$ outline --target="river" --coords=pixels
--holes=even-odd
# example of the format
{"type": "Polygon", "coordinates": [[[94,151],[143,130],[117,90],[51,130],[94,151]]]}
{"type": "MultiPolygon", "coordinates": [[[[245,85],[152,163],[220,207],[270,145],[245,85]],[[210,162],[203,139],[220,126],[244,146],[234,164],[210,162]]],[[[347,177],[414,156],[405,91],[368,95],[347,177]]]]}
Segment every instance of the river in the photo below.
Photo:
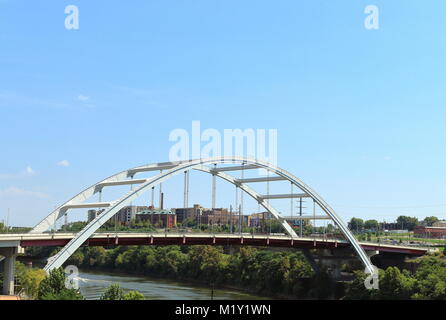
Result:
{"type": "MultiPolygon", "coordinates": [[[[111,284],[116,283],[125,291],[134,290],[141,292],[146,299],[155,300],[206,300],[211,298],[211,289],[208,287],[187,284],[165,279],[159,279],[143,276],[126,275],[114,273],[110,273],[91,271],[79,271],[79,288],[82,295],[88,300],[94,300],[99,299],[102,294],[111,284]]],[[[223,300],[259,300],[268,298],[231,290],[218,288],[220,289],[214,289],[213,298],[223,300]]]]}

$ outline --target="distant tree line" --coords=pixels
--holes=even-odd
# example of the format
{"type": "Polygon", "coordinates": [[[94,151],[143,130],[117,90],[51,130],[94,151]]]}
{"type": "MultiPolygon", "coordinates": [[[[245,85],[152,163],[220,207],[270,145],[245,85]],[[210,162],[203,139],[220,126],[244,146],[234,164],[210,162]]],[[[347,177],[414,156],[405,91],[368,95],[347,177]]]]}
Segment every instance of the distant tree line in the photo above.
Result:
{"type": "Polygon", "coordinates": [[[0,222],[0,233],[24,233],[28,232],[33,228],[25,227],[10,227],[6,226],[4,222],[0,222]]]}
{"type": "MultiPolygon", "coordinates": [[[[440,220],[436,217],[432,216],[427,217],[422,220],[417,220],[419,219],[415,217],[403,216],[399,216],[396,221],[399,229],[411,231],[417,226],[432,226],[436,222],[440,220]]],[[[354,232],[358,232],[371,231],[376,232],[380,231],[380,225],[378,221],[373,219],[364,221],[364,220],[359,218],[353,217],[348,224],[350,230],[354,232]]]]}

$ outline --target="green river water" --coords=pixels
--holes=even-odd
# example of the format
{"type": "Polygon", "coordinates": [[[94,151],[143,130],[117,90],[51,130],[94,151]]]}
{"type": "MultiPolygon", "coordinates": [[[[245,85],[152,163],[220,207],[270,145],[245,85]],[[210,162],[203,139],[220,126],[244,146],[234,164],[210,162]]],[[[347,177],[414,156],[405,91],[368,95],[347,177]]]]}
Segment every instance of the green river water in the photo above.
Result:
{"type": "MultiPolygon", "coordinates": [[[[102,294],[111,284],[116,283],[125,291],[136,290],[142,293],[147,299],[156,300],[206,300],[210,299],[212,290],[208,287],[182,283],[170,280],[153,278],[144,276],[128,275],[91,271],[79,271],[79,288],[83,296],[88,300],[92,300],[99,299],[102,294]]],[[[268,298],[227,289],[217,288],[213,290],[213,298],[224,300],[253,300],[268,299],[268,298]]]]}

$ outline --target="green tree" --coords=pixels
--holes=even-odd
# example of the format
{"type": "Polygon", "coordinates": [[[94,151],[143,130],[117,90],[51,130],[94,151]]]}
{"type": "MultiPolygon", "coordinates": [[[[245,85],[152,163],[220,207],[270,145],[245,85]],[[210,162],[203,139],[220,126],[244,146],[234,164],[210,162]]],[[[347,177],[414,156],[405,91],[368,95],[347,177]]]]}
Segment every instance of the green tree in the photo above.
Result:
{"type": "Polygon", "coordinates": [[[369,290],[365,288],[364,282],[367,276],[367,274],[360,270],[354,272],[354,280],[347,284],[345,298],[347,300],[371,300],[378,290],[369,290]]]}
{"type": "Polygon", "coordinates": [[[73,222],[64,227],[67,232],[77,232],[83,229],[88,223],[83,221],[76,221],[78,222],[73,222]]]}
{"type": "Polygon", "coordinates": [[[100,298],[102,300],[123,300],[124,294],[123,290],[122,290],[118,284],[111,284],[108,289],[104,292],[100,298]]]}
{"type": "Polygon", "coordinates": [[[434,216],[430,216],[425,218],[424,217],[423,224],[427,226],[432,226],[434,223],[439,221],[440,220],[436,217],[434,216]]]}
{"type": "MultiPolygon", "coordinates": [[[[266,220],[264,224],[265,225],[264,228],[265,232],[278,233],[283,233],[284,231],[282,224],[278,221],[274,219],[268,219],[270,220],[266,220]]],[[[303,227],[305,227],[305,221],[303,224],[303,227]]],[[[300,226],[296,227],[299,228],[299,227],[300,226]]]]}
{"type": "Polygon", "coordinates": [[[82,266],[84,262],[85,258],[82,248],[76,250],[70,257],[67,262],[69,264],[77,266],[82,266]]]}
{"type": "Polygon", "coordinates": [[[122,300],[145,300],[145,298],[143,294],[137,291],[130,291],[125,294],[124,295],[122,300]]]}
{"type": "Polygon", "coordinates": [[[406,272],[402,272],[396,267],[388,267],[384,272],[380,271],[379,288],[379,298],[383,300],[408,300],[412,296],[415,284],[415,280],[406,272]]]}
{"type": "Polygon", "coordinates": [[[402,229],[406,229],[410,231],[412,231],[413,230],[415,226],[419,225],[419,222],[417,218],[416,217],[400,216],[397,219],[398,226],[402,229]]]}
{"type": "Polygon", "coordinates": [[[379,222],[376,220],[366,220],[364,223],[364,228],[368,230],[370,230],[377,231],[379,228],[379,222]]]}
{"type": "Polygon", "coordinates": [[[348,224],[350,230],[357,232],[361,232],[363,230],[364,226],[364,222],[362,219],[353,217],[348,224]]]}
{"type": "Polygon", "coordinates": [[[66,276],[62,268],[61,268],[51,270],[49,274],[40,282],[40,284],[37,296],[39,300],[82,300],[83,298],[81,294],[77,290],[73,289],[69,289],[65,287],[66,276]]]}
{"type": "Polygon", "coordinates": [[[29,298],[33,299],[37,298],[39,290],[40,283],[45,279],[46,275],[45,271],[42,269],[32,269],[26,268],[21,262],[16,262],[16,274],[19,286],[24,290],[26,294],[29,298]]]}
{"type": "Polygon", "coordinates": [[[145,298],[143,294],[137,291],[130,291],[126,293],[125,294],[122,288],[120,288],[119,284],[111,284],[107,289],[101,296],[100,299],[103,300],[144,300],[145,298]]]}
{"type": "Polygon", "coordinates": [[[416,293],[411,297],[414,299],[423,299],[442,300],[446,299],[446,259],[440,255],[438,256],[424,256],[416,260],[418,266],[415,277],[417,281],[416,286],[416,293]]]}
{"type": "Polygon", "coordinates": [[[223,261],[223,255],[220,248],[215,247],[211,246],[194,246],[190,251],[188,255],[189,257],[189,261],[188,272],[191,278],[200,278],[208,282],[215,283],[221,280],[221,273],[223,266],[222,259],[223,261]]]}
{"type": "Polygon", "coordinates": [[[95,267],[103,265],[104,262],[106,258],[106,250],[102,247],[87,247],[86,250],[84,260],[85,258],[85,263],[90,267],[95,267]]]}

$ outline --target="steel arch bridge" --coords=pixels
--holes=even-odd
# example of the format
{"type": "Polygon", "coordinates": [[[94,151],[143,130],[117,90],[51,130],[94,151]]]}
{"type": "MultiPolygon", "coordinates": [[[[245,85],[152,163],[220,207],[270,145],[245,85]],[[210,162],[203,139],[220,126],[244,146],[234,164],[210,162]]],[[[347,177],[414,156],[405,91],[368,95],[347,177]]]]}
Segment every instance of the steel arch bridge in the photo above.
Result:
{"type": "Polygon", "coordinates": [[[104,208],[103,212],[94,219],[71,240],[54,256],[49,259],[45,268],[47,272],[60,266],[104,224],[116,214],[119,210],[128,205],[143,194],[167,180],[182,173],[187,173],[191,170],[196,170],[207,173],[231,183],[254,199],[270,213],[273,217],[279,221],[291,239],[300,239],[295,232],[277,210],[269,203],[268,199],[297,198],[311,198],[337,226],[352,246],[368,273],[374,273],[374,267],[368,256],[343,221],[335,212],[318,194],[302,181],[290,173],[270,163],[250,158],[238,157],[220,157],[216,158],[200,159],[184,161],[159,163],[140,166],[123,171],[107,178],[86,189],[53,211],[31,230],[30,233],[42,233],[53,227],[59,219],[63,218],[69,209],[84,208],[104,208]],[[287,181],[300,189],[302,193],[287,195],[261,195],[249,186],[248,183],[275,181],[287,181]],[[138,186],[114,201],[108,202],[101,202],[102,188],[123,185],[138,186]],[[239,179],[227,173],[231,171],[255,169],[266,169],[276,175],[262,178],[239,179]],[[148,178],[134,179],[135,175],[146,172],[156,172],[160,173],[148,178]],[[99,193],[99,202],[84,202],[99,193]],[[231,165],[238,165],[217,167],[218,164],[231,165]]]}

